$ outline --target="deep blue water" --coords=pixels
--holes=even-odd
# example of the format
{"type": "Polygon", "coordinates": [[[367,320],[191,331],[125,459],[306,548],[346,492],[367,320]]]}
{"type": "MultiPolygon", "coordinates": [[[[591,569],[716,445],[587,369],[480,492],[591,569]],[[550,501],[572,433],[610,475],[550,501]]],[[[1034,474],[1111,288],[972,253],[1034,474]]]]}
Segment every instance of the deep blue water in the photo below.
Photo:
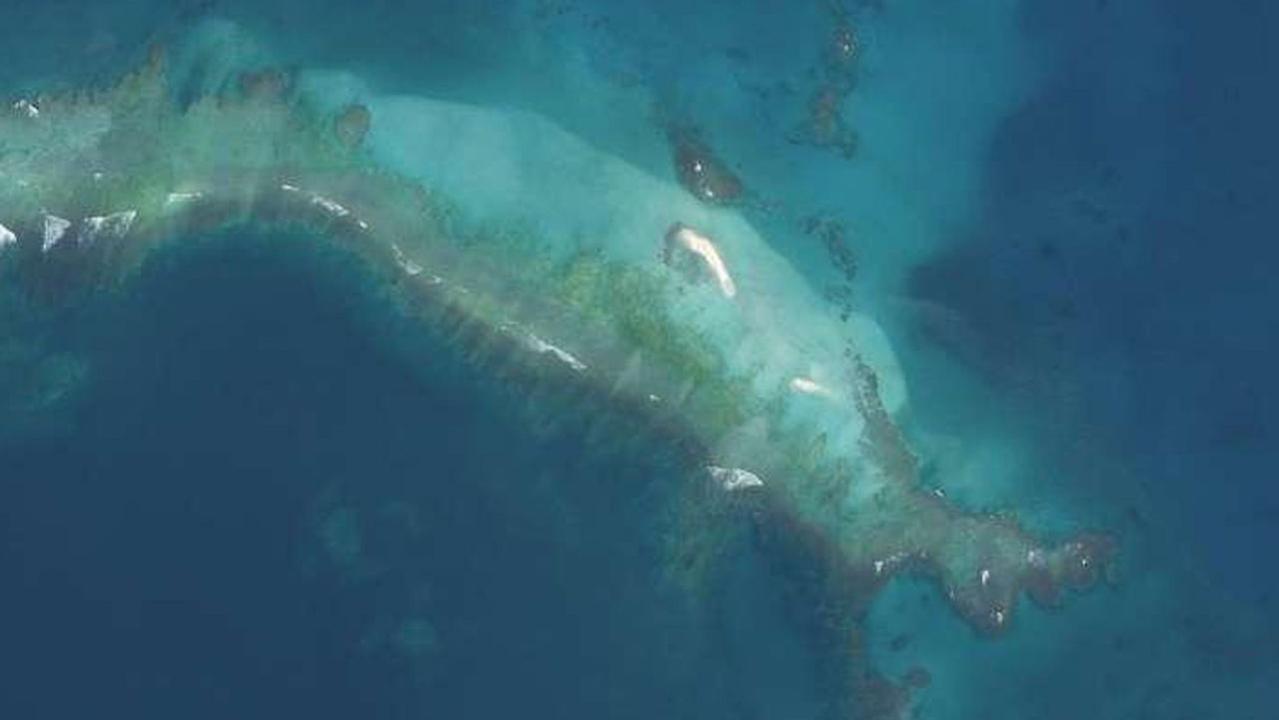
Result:
{"type": "Polygon", "coordinates": [[[0,619],[5,644],[0,714],[6,717],[76,717],[100,708],[135,717],[261,717],[274,715],[489,718],[531,712],[546,717],[753,717],[773,706],[816,707],[819,659],[788,613],[769,566],[746,546],[710,621],[659,582],[663,501],[690,479],[675,460],[592,436],[589,415],[534,438],[516,422],[519,412],[440,337],[413,332],[343,254],[306,249],[305,239],[227,238],[160,256],[125,297],[75,313],[63,335],[97,360],[94,388],[71,435],[10,450],[0,461],[5,484],[0,565],[7,569],[0,619]],[[429,640],[415,653],[396,640],[406,628],[429,640]]]}
{"type": "Polygon", "coordinates": [[[985,220],[940,268],[925,269],[922,281],[974,318],[1005,392],[1028,404],[1082,405],[1086,421],[1061,432],[1104,435],[1127,465],[1150,486],[1152,512],[1185,533],[1184,551],[1203,561],[1212,579],[1269,609],[1277,577],[1256,549],[1274,543],[1279,492],[1269,478],[1279,454],[1275,433],[1279,328],[1271,311],[1279,297],[1271,272],[1279,253],[1272,242],[1279,144],[1268,130],[1279,117],[1273,93],[1275,9],[1267,3],[1110,3],[1080,4],[1039,3],[1026,16],[1030,31],[1058,60],[1035,94],[1004,123],[990,154],[985,220]]]}
{"type": "MultiPolygon", "coordinates": [[[[969,323],[957,355],[986,378],[986,391],[1004,413],[1032,429],[1059,487],[1051,491],[1123,530],[1132,585],[1168,583],[1138,600],[1115,599],[1082,629],[1077,649],[1054,664],[1064,675],[1052,684],[1072,692],[1034,691],[1062,716],[1115,706],[1140,683],[1151,687],[1130,717],[1271,717],[1279,636],[1274,619],[1279,578],[1267,551],[1279,540],[1279,488],[1275,484],[1279,343],[1274,235],[1279,146],[1271,131],[1279,112],[1273,92],[1277,19],[1273,5],[1247,2],[1043,3],[1028,4],[1026,31],[1054,62],[1025,103],[1001,123],[985,170],[983,219],[949,253],[917,270],[914,291],[956,310],[969,323]],[[1090,696],[1091,677],[1112,676],[1102,696],[1090,696]]],[[[1034,706],[1037,701],[1017,694],[998,703],[1034,706]]]]}
{"type": "MultiPolygon", "coordinates": [[[[417,364],[439,342],[398,325],[341,260],[234,244],[164,259],[126,299],[70,318],[61,336],[101,360],[73,433],[1,455],[0,717],[79,717],[107,707],[136,717],[314,715],[492,717],[518,712],[545,717],[767,717],[772,706],[802,714],[821,690],[815,658],[774,591],[769,568],[746,548],[731,597],[745,598],[717,631],[647,582],[658,565],[652,527],[676,467],[612,446],[573,422],[552,437],[531,438],[463,356],[417,364]],[[410,658],[391,638],[413,620],[429,621],[436,649],[410,658]],[[324,533],[344,537],[360,529],[360,563],[321,551],[324,533]],[[587,479],[604,475],[623,480],[607,493],[587,479]]],[[[1275,6],[1266,2],[1025,1],[1018,25],[1043,65],[981,153],[977,215],[914,272],[905,292],[948,309],[952,325],[922,328],[909,318],[888,328],[902,349],[919,427],[931,431],[1015,425],[1035,450],[1034,467],[1014,486],[993,492],[1051,529],[1060,514],[1118,530],[1125,540],[1127,587],[1090,596],[1073,612],[1031,616],[1004,644],[976,642],[908,586],[881,609],[910,631],[938,681],[921,713],[980,717],[1271,718],[1278,701],[1275,546],[1279,333],[1274,211],[1279,159],[1275,6]],[[946,683],[946,661],[972,683],[946,683]]],[[[512,30],[490,9],[370,3],[300,17],[293,2],[219,8],[280,39],[281,54],[356,69],[396,89],[469,99],[503,97],[496,43],[441,30],[472,16],[490,17],[495,36],[512,30]]],[[[190,21],[137,3],[9,3],[0,14],[27,23],[0,71],[0,88],[99,77],[137,57],[154,20],[168,30],[190,21]]],[[[614,140],[608,120],[529,81],[510,102],[535,107],[602,145],[614,140]]],[[[686,55],[638,41],[608,60],[680,96],[686,55]]],[[[718,41],[806,20],[759,5],[704,31],[718,41]]],[[[759,62],[794,61],[781,31],[752,48],[759,62]]],[[[716,12],[692,2],[672,15],[694,30],[716,12]]],[[[776,119],[753,116],[725,146],[750,149],[755,129],[776,119]]],[[[781,239],[777,248],[807,270],[823,257],[781,239]]],[[[651,38],[654,30],[630,16],[618,35],[651,38]]]]}

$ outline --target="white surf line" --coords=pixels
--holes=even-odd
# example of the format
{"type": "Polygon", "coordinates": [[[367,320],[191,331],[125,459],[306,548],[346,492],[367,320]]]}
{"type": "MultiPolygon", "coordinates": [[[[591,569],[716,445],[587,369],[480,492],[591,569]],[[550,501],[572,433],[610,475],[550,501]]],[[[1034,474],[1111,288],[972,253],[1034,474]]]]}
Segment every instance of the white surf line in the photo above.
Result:
{"type": "Polygon", "coordinates": [[[42,238],[41,253],[48,253],[64,236],[72,224],[69,220],[53,215],[45,214],[43,218],[42,238]]]}
{"type": "Polygon", "coordinates": [[[735,491],[747,488],[764,486],[763,480],[756,474],[740,468],[729,468],[710,465],[705,467],[712,479],[718,483],[725,491],[735,491]]]}
{"type": "Polygon", "coordinates": [[[311,204],[322,209],[335,218],[340,218],[345,217],[351,214],[350,210],[333,200],[315,193],[310,193],[310,200],[311,204]]]}
{"type": "Polygon", "coordinates": [[[733,298],[737,293],[736,285],[728,270],[726,265],[717,248],[708,236],[704,235],[681,223],[677,223],[672,229],[672,237],[689,251],[697,255],[704,261],[716,280],[722,293],[728,298],[733,298]]]}
{"type": "Polygon", "coordinates": [[[907,559],[908,555],[903,552],[898,552],[890,555],[885,558],[875,560],[873,564],[875,575],[881,575],[886,569],[890,571],[902,562],[907,559]]]}
{"type": "Polygon", "coordinates": [[[589,367],[573,355],[530,332],[526,334],[526,342],[532,350],[540,354],[551,354],[577,372],[584,372],[589,367]]]}
{"type": "Polygon", "coordinates": [[[15,233],[1,223],[0,226],[0,250],[2,250],[17,243],[17,237],[15,233]]]}
{"type": "Polygon", "coordinates": [[[547,341],[536,334],[521,327],[516,323],[509,321],[501,323],[501,329],[519,337],[528,349],[538,354],[550,354],[578,373],[588,370],[588,365],[577,357],[557,346],[547,341]]]}
{"type": "Polygon", "coordinates": [[[105,216],[91,216],[84,219],[76,242],[81,245],[86,245],[95,242],[101,237],[112,237],[121,238],[125,236],[131,228],[138,214],[136,209],[112,213],[105,216]]]}
{"type": "MultiPolygon", "coordinates": [[[[370,228],[369,224],[359,217],[355,217],[351,210],[331,198],[312,192],[307,192],[308,199],[311,204],[321,209],[334,218],[340,218],[352,216],[357,225],[363,230],[368,231],[370,228]]],[[[302,194],[304,192],[299,187],[288,183],[284,183],[279,186],[281,190],[292,193],[302,194]]]]}
{"type": "MultiPolygon", "coordinates": [[[[410,277],[416,277],[424,273],[425,269],[406,255],[402,250],[397,243],[392,242],[391,247],[393,251],[397,265],[410,277]]],[[[439,275],[429,274],[426,279],[430,285],[436,285],[441,284],[445,281],[439,275]]]]}
{"type": "MultiPolygon", "coordinates": [[[[339,203],[331,199],[313,192],[307,192],[308,200],[311,204],[320,208],[335,217],[343,217],[350,214],[350,211],[339,203]]],[[[299,187],[288,183],[283,183],[279,186],[281,190],[292,193],[302,194],[303,192],[299,187]]]]}

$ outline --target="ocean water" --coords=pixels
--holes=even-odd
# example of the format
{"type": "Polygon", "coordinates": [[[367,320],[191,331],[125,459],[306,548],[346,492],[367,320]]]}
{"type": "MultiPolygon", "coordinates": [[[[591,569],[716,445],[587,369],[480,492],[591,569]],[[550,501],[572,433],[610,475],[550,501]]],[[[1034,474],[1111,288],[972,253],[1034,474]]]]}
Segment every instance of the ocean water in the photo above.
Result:
{"type": "MultiPolygon", "coordinates": [[[[1049,538],[1100,527],[1120,541],[1117,577],[1053,610],[1025,605],[998,638],[973,632],[925,578],[895,577],[862,616],[869,661],[894,680],[928,671],[906,714],[920,718],[1274,718],[1279,700],[1278,578],[1268,552],[1276,540],[1275,366],[1279,365],[1272,212],[1279,163],[1273,71],[1279,18],[1268,3],[964,1],[746,3],[486,2],[27,2],[0,5],[6,59],[0,66],[3,97],[111,83],[163,41],[192,94],[216,88],[244,68],[287,67],[322,104],[364,103],[373,113],[368,149],[378,162],[450,194],[468,221],[513,223],[557,239],[554,254],[592,234],[635,234],[634,257],[648,253],[644,210],[678,195],[670,133],[689,130],[732,167],[748,191],[731,216],[708,210],[703,221],[728,234],[744,226],[795,272],[782,282],[748,265],[741,283],[790,297],[807,291],[874,320],[903,379],[896,416],[923,464],[924,480],[962,508],[1009,511],[1049,538]],[[856,151],[803,135],[815,95],[831,89],[856,151]],[[828,54],[841,21],[855,30],[858,63],[850,74],[828,54]],[[836,226],[855,271],[824,241],[836,226]]],[[[124,288],[1,320],[83,367],[84,380],[56,410],[0,431],[0,716],[17,718],[269,716],[794,718],[873,717],[840,695],[854,670],[817,627],[826,609],[804,604],[810,557],[771,554],[749,509],[716,517],[725,546],[708,595],[696,603],[669,583],[665,540],[680,530],[673,514],[696,470],[618,410],[544,381],[523,382],[503,360],[408,318],[377,276],[344,252],[291,232],[185,236],[153,254],[124,288]]],[[[35,380],[17,377],[0,388],[16,395],[35,380]]]]}
{"type": "Polygon", "coordinates": [[[820,655],[810,651],[767,562],[743,544],[711,617],[664,587],[660,549],[664,501],[686,477],[678,462],[603,436],[587,417],[535,435],[519,424],[516,399],[493,389],[443,338],[413,333],[347,255],[315,252],[301,238],[275,237],[195,238],[155,262],[125,297],[65,320],[65,342],[87,347],[96,375],[70,434],[6,451],[5,567],[10,571],[4,616],[6,690],[0,704],[6,717],[70,717],[97,706],[143,717],[289,714],[496,717],[536,708],[550,716],[731,717],[785,709],[821,710],[820,655]]]}

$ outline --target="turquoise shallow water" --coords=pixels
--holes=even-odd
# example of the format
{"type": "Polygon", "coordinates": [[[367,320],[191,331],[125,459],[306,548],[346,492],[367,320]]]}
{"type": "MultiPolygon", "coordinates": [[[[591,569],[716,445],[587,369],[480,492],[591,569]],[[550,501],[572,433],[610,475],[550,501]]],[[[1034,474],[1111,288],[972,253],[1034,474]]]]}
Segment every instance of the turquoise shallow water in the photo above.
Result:
{"type": "MultiPolygon", "coordinates": [[[[372,150],[382,162],[448,190],[469,214],[510,215],[543,231],[623,222],[592,205],[591,182],[556,164],[568,154],[616,158],[656,182],[675,183],[668,132],[689,127],[738,173],[748,190],[741,216],[819,293],[865,312],[882,326],[903,368],[909,403],[900,418],[932,484],[964,508],[1007,508],[1050,536],[1101,526],[1122,544],[1120,581],[1053,611],[1026,609],[1000,639],[977,637],[926,582],[896,579],[868,611],[867,654],[893,678],[928,670],[914,710],[920,718],[1269,718],[1279,660],[1272,573],[1264,549],[1274,543],[1273,321],[1267,238],[1276,163],[1267,86],[1275,19],[1266,7],[1203,8],[1189,3],[1023,3],[827,3],[725,9],[714,3],[302,3],[6,3],[0,21],[15,28],[0,75],[4,96],[111,81],[158,39],[171,43],[192,92],[222,83],[238,65],[295,67],[334,104],[357,99],[373,108],[372,150]],[[852,161],[803,134],[815,92],[854,83],[839,107],[858,144],[852,161]],[[846,78],[825,53],[841,16],[857,27],[859,70],[846,78]],[[838,265],[823,230],[838,224],[857,271],[838,265]]],[[[85,393],[0,448],[5,634],[0,712],[13,717],[74,717],[104,706],[142,717],[290,714],[495,717],[521,711],[541,717],[829,717],[843,664],[812,626],[822,609],[804,605],[805,559],[770,556],[739,517],[709,614],[660,585],[670,488],[690,471],[587,402],[491,386],[495,366],[409,323],[339,254],[302,252],[300,239],[232,238],[155,258],[128,295],[36,318],[45,346],[90,358],[85,393]]]]}

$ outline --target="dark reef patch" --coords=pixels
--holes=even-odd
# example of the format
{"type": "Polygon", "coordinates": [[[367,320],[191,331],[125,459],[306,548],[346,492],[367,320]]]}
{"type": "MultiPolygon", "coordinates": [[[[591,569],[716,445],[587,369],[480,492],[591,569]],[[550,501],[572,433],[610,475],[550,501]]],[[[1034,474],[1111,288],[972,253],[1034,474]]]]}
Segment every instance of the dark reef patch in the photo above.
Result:
{"type": "Polygon", "coordinates": [[[817,85],[810,95],[806,108],[806,118],[787,135],[791,143],[807,145],[829,150],[848,160],[854,159],[858,151],[858,136],[845,117],[844,104],[851,97],[856,86],[860,51],[854,24],[849,12],[839,3],[832,2],[827,5],[830,25],[827,36],[819,51],[819,65],[815,72],[817,85]]]}
{"type": "Polygon", "coordinates": [[[745,190],[742,182],[734,172],[710,147],[696,130],[681,126],[672,126],[667,128],[667,137],[671,148],[673,162],[679,182],[688,192],[701,201],[715,205],[733,205],[742,201],[745,190]]]}

